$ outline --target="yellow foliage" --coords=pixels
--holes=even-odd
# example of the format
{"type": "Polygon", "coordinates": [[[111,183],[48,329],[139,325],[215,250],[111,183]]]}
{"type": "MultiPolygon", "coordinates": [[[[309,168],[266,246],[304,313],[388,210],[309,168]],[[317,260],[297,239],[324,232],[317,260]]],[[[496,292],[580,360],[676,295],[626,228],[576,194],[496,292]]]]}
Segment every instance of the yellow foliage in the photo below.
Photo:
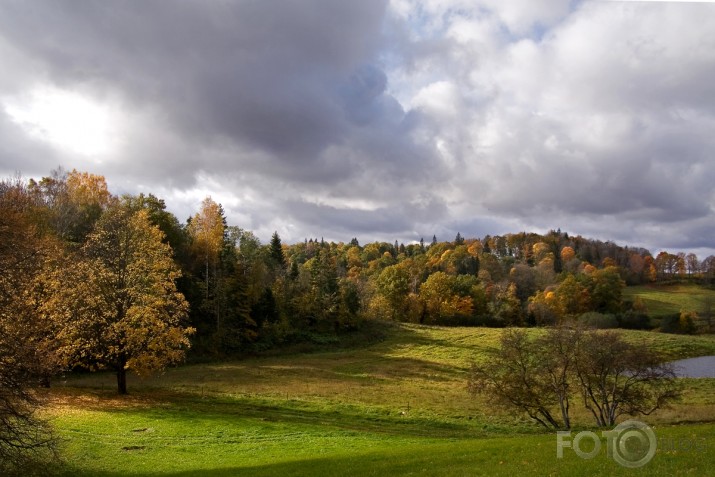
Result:
{"type": "Polygon", "coordinates": [[[59,352],[67,366],[84,365],[94,369],[107,368],[123,373],[129,368],[143,375],[159,370],[167,365],[181,360],[190,344],[189,337],[196,330],[183,326],[188,314],[188,304],[176,287],[175,280],[180,277],[180,271],[173,259],[170,246],[162,242],[163,235],[159,228],[151,224],[145,210],[133,213],[120,206],[112,206],[104,213],[79,255],[65,258],[72,266],[66,266],[47,282],[53,289],[52,300],[47,300],[41,308],[42,314],[60,325],[57,339],[60,344],[59,352]]]}
{"type": "Polygon", "coordinates": [[[105,178],[100,175],[91,174],[86,172],[79,172],[74,168],[67,176],[66,180],[67,190],[71,201],[76,204],[82,206],[86,206],[97,205],[103,208],[109,205],[111,196],[108,190],[105,178]]]}
{"type": "Polygon", "coordinates": [[[208,197],[202,201],[201,209],[197,214],[193,216],[187,230],[189,235],[192,239],[192,251],[209,265],[217,262],[223,244],[225,230],[221,208],[219,204],[208,197]]]}
{"type": "Polygon", "coordinates": [[[471,255],[475,257],[479,256],[483,249],[481,242],[477,240],[470,244],[468,248],[467,247],[467,252],[471,255]]]}

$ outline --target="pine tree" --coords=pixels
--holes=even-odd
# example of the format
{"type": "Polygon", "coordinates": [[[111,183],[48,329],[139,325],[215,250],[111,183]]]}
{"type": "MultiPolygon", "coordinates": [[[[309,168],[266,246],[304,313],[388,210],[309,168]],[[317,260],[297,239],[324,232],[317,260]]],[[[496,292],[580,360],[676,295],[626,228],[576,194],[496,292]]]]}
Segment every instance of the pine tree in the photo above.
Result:
{"type": "Polygon", "coordinates": [[[276,232],[273,233],[270,244],[270,256],[272,261],[275,266],[282,268],[286,267],[286,262],[282,247],[281,240],[276,230],[276,232]]]}

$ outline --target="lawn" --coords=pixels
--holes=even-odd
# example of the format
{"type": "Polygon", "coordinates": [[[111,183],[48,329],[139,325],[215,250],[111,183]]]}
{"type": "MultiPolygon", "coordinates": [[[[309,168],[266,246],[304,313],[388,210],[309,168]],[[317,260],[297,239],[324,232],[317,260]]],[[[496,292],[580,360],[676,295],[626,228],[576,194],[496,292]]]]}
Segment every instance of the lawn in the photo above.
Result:
{"type": "Polygon", "coordinates": [[[679,284],[675,285],[649,285],[626,287],[624,294],[624,298],[632,300],[638,297],[645,305],[650,316],[656,319],[660,319],[664,316],[677,314],[684,310],[700,313],[708,306],[715,310],[715,290],[705,288],[692,284],[679,284]]]}
{"type": "MultiPolygon", "coordinates": [[[[513,475],[527,472],[538,475],[624,475],[640,472],[621,468],[603,453],[592,460],[583,460],[567,450],[563,459],[556,459],[556,434],[539,428],[523,416],[492,409],[466,392],[466,377],[470,361],[497,344],[501,330],[481,328],[449,328],[397,325],[387,328],[384,340],[368,346],[249,359],[226,363],[193,364],[167,370],[163,375],[145,380],[130,377],[128,397],[115,396],[113,375],[101,373],[69,376],[55,383],[51,393],[52,406],[46,411],[64,441],[62,475],[83,476],[156,475],[186,476],[273,475],[513,475]]],[[[688,380],[685,402],[645,418],[667,442],[704,442],[712,448],[715,442],[715,380],[688,380]]],[[[715,465],[715,456],[689,448],[664,446],[640,473],[661,473],[671,475],[706,475],[715,465]]],[[[708,336],[689,337],[628,330],[627,339],[644,340],[675,358],[715,353],[715,338],[708,336]]],[[[580,410],[574,416],[577,429],[591,428],[591,418],[580,410]]]]}

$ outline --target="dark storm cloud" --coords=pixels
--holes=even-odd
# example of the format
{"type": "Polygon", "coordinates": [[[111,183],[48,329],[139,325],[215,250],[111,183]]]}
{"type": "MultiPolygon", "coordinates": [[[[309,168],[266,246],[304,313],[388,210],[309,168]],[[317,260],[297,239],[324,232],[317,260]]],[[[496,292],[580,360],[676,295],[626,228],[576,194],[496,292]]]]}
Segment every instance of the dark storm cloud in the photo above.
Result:
{"type": "Polygon", "coordinates": [[[361,116],[363,124],[371,122],[383,109],[384,75],[376,66],[364,67],[375,59],[385,6],[385,1],[343,2],[317,1],[299,2],[162,2],[48,2],[40,3],[12,2],[5,5],[0,20],[3,36],[45,65],[49,81],[70,85],[87,84],[95,88],[118,88],[132,108],[140,108],[148,102],[160,108],[171,127],[200,141],[220,139],[254,147],[285,163],[313,161],[326,146],[341,143],[349,133],[349,121],[361,116]],[[370,75],[382,78],[382,85],[374,86],[358,84],[370,75]]]}

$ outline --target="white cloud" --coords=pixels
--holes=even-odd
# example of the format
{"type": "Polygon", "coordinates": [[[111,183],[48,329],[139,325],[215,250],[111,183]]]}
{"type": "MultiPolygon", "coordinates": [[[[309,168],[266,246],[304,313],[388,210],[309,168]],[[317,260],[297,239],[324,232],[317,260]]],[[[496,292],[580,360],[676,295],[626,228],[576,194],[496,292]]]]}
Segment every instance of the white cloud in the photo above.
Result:
{"type": "Polygon", "coordinates": [[[50,86],[41,85],[19,96],[7,98],[3,101],[5,112],[29,134],[38,139],[47,142],[63,151],[84,156],[101,156],[110,154],[116,150],[117,127],[121,124],[117,116],[106,104],[101,104],[84,95],[50,86]]]}

